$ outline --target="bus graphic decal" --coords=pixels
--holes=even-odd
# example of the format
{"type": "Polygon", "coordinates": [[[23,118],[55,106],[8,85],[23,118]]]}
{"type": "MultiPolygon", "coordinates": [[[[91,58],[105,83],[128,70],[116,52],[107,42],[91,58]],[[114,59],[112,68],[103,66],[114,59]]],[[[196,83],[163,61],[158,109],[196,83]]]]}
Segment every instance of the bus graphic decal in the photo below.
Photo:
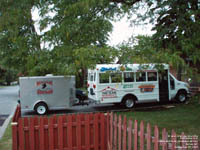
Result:
{"type": "Polygon", "coordinates": [[[143,93],[149,92],[153,92],[153,91],[155,87],[155,85],[142,85],[137,88],[140,88],[140,91],[143,93]]]}
{"type": "Polygon", "coordinates": [[[116,89],[108,87],[102,90],[102,98],[116,98],[117,96],[117,94],[116,89]]]}
{"type": "Polygon", "coordinates": [[[37,94],[52,94],[53,93],[53,89],[52,85],[53,87],[53,82],[51,81],[37,81],[36,86],[37,84],[37,94]]]}

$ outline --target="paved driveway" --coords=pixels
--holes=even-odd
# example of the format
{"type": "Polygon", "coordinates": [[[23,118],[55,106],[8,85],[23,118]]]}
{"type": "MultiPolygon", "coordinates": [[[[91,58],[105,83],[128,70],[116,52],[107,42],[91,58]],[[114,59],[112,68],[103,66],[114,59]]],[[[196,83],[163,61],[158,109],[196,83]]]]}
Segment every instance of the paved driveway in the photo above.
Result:
{"type": "Polygon", "coordinates": [[[18,96],[18,91],[19,87],[17,86],[12,86],[8,87],[0,87],[0,140],[6,128],[15,110],[17,104],[18,96]]]}

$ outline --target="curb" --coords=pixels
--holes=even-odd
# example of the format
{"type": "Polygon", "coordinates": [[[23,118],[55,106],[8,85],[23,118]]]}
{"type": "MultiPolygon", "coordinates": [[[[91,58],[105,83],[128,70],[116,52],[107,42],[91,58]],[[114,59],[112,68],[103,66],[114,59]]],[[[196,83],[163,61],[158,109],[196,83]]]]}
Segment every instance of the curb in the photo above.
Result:
{"type": "Polygon", "coordinates": [[[5,121],[1,127],[0,128],[0,140],[1,140],[7,128],[7,127],[10,122],[10,121],[12,118],[15,112],[17,106],[17,102],[16,105],[14,108],[14,109],[7,119],[5,121]]]}

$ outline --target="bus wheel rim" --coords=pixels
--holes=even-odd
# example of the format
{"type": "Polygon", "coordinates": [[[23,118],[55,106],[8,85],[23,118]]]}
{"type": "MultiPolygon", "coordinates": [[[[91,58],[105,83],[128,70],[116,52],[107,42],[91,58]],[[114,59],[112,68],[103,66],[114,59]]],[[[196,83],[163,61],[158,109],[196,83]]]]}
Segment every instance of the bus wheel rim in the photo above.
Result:
{"type": "Polygon", "coordinates": [[[126,106],[129,108],[133,107],[134,103],[132,99],[127,99],[126,102],[126,106]]]}
{"type": "Polygon", "coordinates": [[[180,94],[182,95],[179,95],[179,99],[181,102],[185,101],[186,98],[184,94],[180,94]]]}

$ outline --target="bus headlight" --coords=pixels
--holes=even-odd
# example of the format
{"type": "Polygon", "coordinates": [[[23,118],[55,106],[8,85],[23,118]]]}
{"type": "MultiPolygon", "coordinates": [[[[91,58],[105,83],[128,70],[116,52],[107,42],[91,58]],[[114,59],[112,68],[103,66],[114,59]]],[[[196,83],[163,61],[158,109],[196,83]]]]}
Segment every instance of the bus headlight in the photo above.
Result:
{"type": "Polygon", "coordinates": [[[189,89],[189,87],[190,87],[188,83],[185,83],[184,86],[189,89]]]}

